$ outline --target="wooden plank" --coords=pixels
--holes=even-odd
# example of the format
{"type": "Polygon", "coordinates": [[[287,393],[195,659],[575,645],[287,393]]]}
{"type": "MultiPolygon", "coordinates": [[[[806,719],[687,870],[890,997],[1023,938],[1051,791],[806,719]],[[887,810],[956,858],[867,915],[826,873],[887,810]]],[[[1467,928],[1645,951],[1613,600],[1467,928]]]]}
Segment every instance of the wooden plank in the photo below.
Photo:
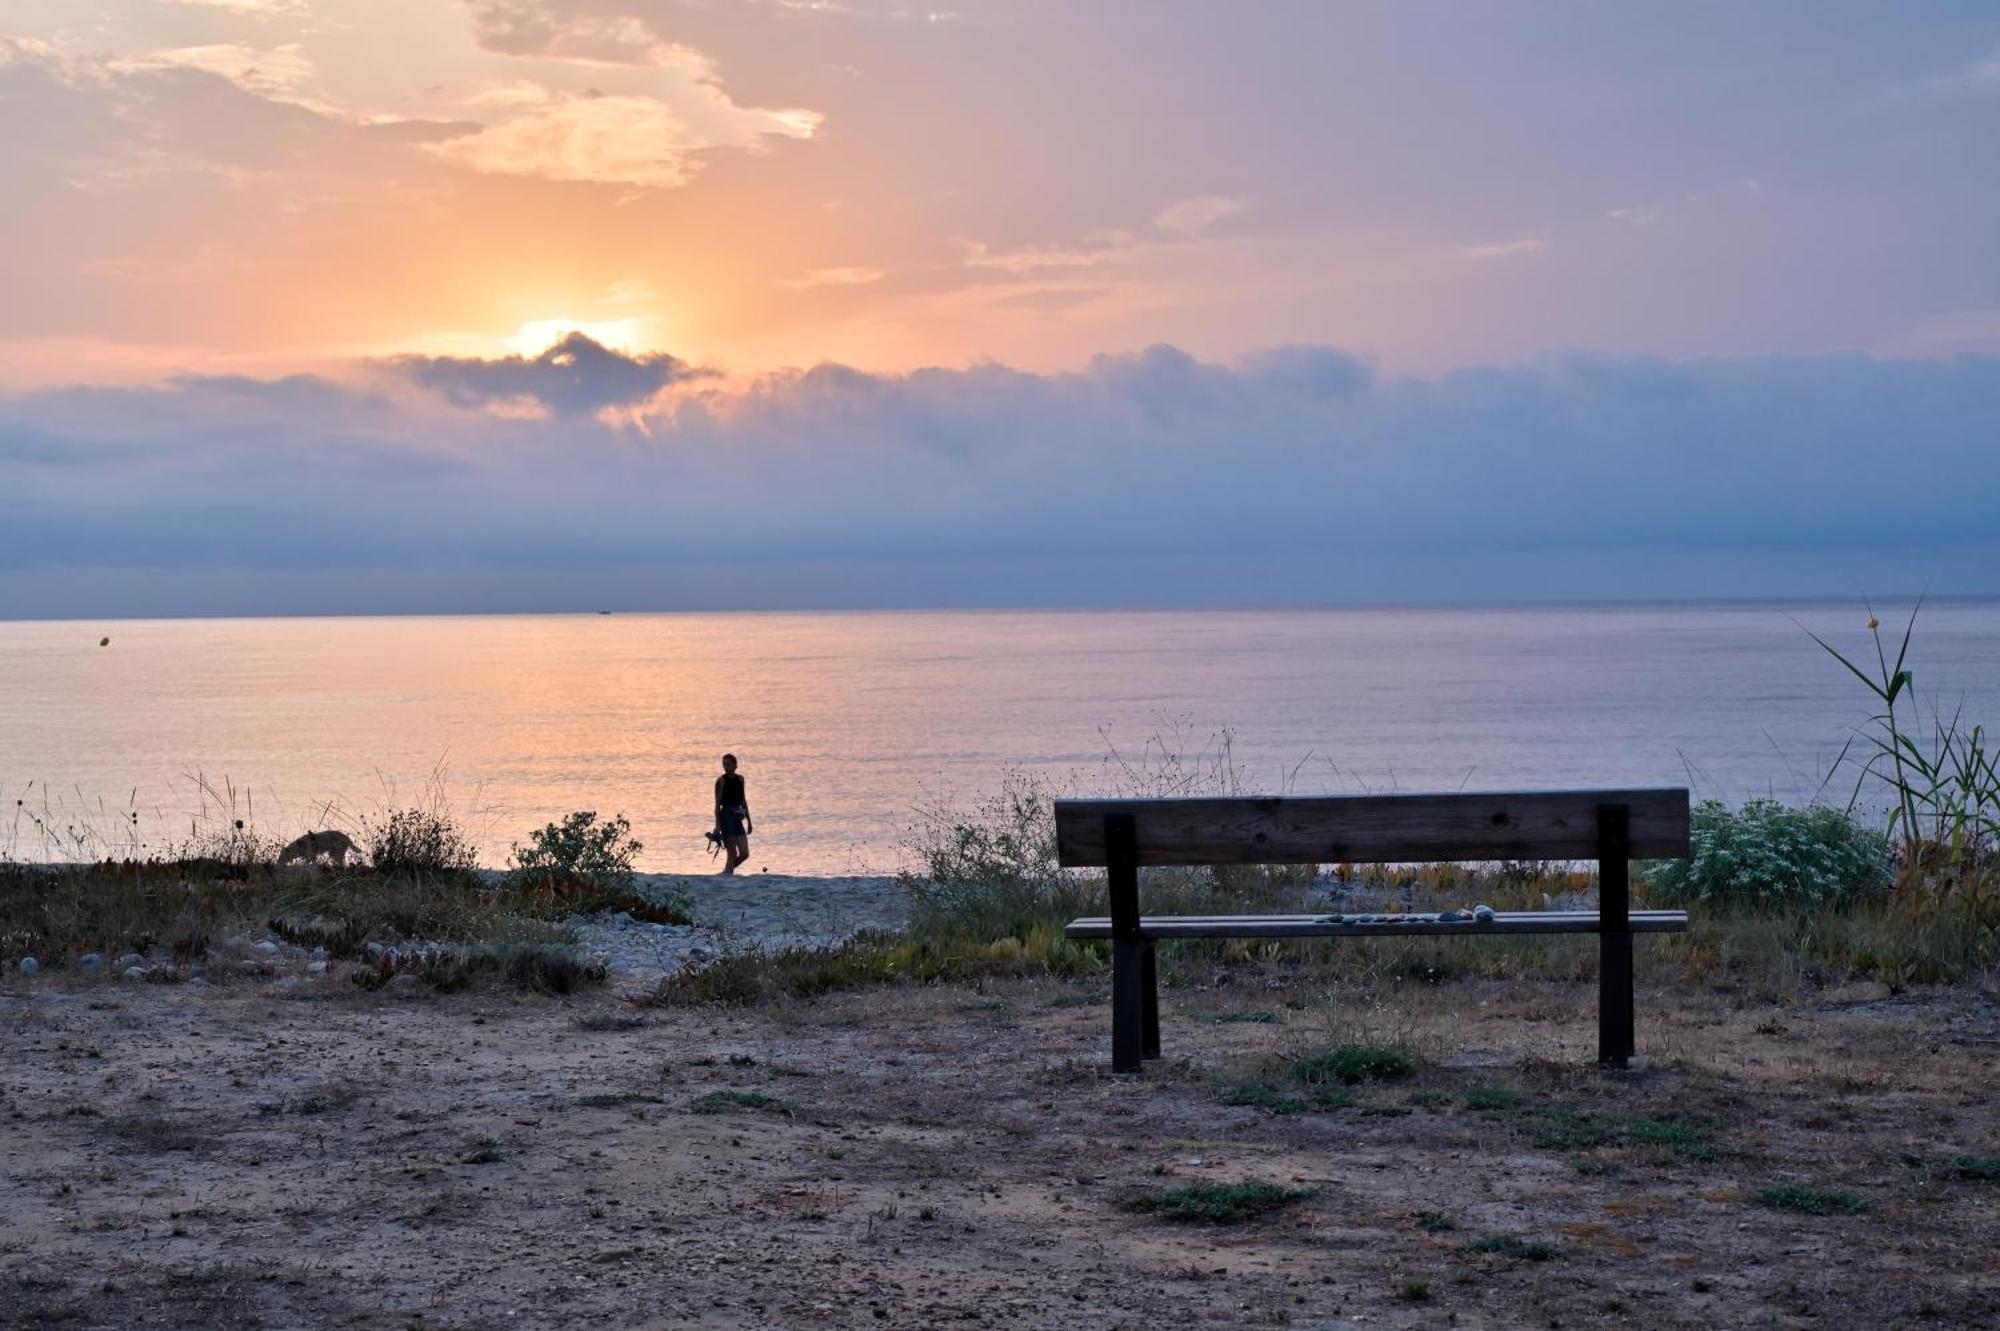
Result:
{"type": "MultiPolygon", "coordinates": [[[[1492,922],[1437,923],[1433,921],[1375,924],[1331,923],[1316,915],[1205,917],[1171,916],[1141,917],[1137,935],[1144,939],[1209,938],[1294,938],[1406,936],[1478,936],[1545,934],[1594,934],[1600,932],[1600,919],[1596,912],[1499,912],[1492,922]]],[[[1686,932],[1689,918],[1683,911],[1633,911],[1628,921],[1631,933],[1686,932]]],[[[1065,927],[1066,936],[1080,939],[1113,937],[1112,921],[1101,916],[1074,919],[1065,927]]]]}
{"type": "Polygon", "coordinates": [[[1595,859],[1597,852],[1597,811],[1602,804],[1624,804],[1629,812],[1629,853],[1635,858],[1684,858],[1688,852],[1689,797],[1685,788],[1665,788],[1292,798],[1274,797],[1131,800],[1058,800],[1055,804],[1060,864],[1072,867],[1106,866],[1105,816],[1127,813],[1133,818],[1139,865],[1358,863],[1517,859],[1595,859]]]}

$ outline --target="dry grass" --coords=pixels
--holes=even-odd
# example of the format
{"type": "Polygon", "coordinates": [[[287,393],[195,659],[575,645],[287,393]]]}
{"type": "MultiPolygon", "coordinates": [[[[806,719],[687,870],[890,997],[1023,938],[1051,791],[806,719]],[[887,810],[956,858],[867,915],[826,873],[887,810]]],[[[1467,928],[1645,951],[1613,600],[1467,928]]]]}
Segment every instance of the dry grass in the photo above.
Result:
{"type": "Polygon", "coordinates": [[[1093,981],[1041,977],[867,988],[729,1010],[656,1009],[635,1029],[611,999],[557,1000],[496,990],[408,1002],[330,984],[318,1003],[275,1003],[255,992],[0,980],[15,1015],[0,1101],[19,1167],[0,1179],[0,1297],[25,1321],[244,1326],[289,1321],[362,1325],[645,1324],[669,1306],[734,1324],[895,1325],[980,1321],[1030,1329],[1126,1323],[1616,1326],[1992,1325],[2000,1304],[1978,1254],[2000,1242],[1992,1163],[2000,1154],[2000,1111],[1980,1090],[1999,1072],[2000,998],[1976,987],[1796,986],[1779,1001],[1650,969],[1640,986],[1641,1073],[1608,1075],[1594,1068],[1594,989],[1568,980],[1465,978],[1446,983],[1264,964],[1219,969],[1163,995],[1166,1058],[1138,1079],[1107,1076],[1108,1014],[1093,981]],[[1285,1115],[1219,1101],[1215,1083],[1231,1069],[1321,1065],[1340,1099],[1285,1115]],[[1134,1199],[1190,1210],[1280,1195],[1290,1203],[1245,1225],[1169,1224],[1134,1199]]]}

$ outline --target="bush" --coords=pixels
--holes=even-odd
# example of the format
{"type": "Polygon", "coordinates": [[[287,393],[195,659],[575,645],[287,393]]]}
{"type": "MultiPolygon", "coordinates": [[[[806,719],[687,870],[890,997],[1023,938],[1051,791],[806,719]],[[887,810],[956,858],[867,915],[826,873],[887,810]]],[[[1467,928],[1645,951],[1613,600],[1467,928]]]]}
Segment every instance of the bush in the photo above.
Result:
{"type": "Polygon", "coordinates": [[[1666,904],[1698,904],[1729,907],[1836,906],[1884,893],[1890,884],[1887,839],[1831,808],[1792,809],[1771,800],[1751,800],[1734,812],[1718,801],[1704,801],[1692,811],[1690,859],[1648,864],[1645,877],[1654,899],[1666,904]]]}
{"type": "Polygon", "coordinates": [[[413,808],[393,811],[380,820],[364,823],[362,840],[377,871],[386,875],[409,874],[464,874],[476,867],[476,849],[448,813],[413,808]]]}
{"type": "Polygon", "coordinates": [[[577,811],[532,833],[529,846],[513,845],[509,880],[513,885],[541,887],[557,890],[570,885],[586,885],[597,894],[621,893],[631,890],[635,859],[644,846],[631,837],[630,823],[622,814],[602,822],[594,811],[577,811]]]}

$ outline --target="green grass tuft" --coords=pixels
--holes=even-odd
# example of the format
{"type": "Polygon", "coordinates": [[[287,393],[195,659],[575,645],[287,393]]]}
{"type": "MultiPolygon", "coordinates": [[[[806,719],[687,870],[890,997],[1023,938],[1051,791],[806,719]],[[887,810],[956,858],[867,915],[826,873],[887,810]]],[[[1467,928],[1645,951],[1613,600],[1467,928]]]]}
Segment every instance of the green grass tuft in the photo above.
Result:
{"type": "Polygon", "coordinates": [[[1475,1254],[1490,1254],[1524,1261],[1541,1262],[1559,1259],[1564,1255],[1559,1248],[1538,1240],[1525,1240],[1514,1236],[1489,1234],[1464,1245],[1463,1251],[1475,1254]]]}
{"type": "Polygon", "coordinates": [[[699,1096],[688,1105],[689,1111],[696,1114],[718,1114],[736,1112],[740,1110],[760,1110],[789,1114],[795,1107],[791,1102],[759,1091],[730,1089],[714,1091],[699,1096]]]}
{"type": "Polygon", "coordinates": [[[1290,1207],[1312,1195],[1311,1189],[1294,1189],[1263,1182],[1224,1184],[1198,1182],[1167,1187],[1142,1189],[1125,1200],[1126,1209],[1175,1222],[1221,1225],[1240,1223],[1290,1207]]]}
{"type": "Polygon", "coordinates": [[[1753,1194],[1751,1199],[1757,1203],[1772,1208],[1819,1216],[1860,1214],[1870,1209],[1870,1202],[1852,1191],[1797,1184],[1769,1186],[1753,1194]]]}

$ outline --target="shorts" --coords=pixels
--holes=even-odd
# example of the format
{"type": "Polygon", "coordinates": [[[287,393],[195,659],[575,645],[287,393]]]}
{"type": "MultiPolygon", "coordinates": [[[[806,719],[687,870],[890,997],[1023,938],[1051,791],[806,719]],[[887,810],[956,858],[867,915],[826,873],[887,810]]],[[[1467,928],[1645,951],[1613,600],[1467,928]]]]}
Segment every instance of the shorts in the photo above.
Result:
{"type": "Polygon", "coordinates": [[[747,836],[746,824],[747,818],[747,808],[739,807],[724,809],[721,814],[718,830],[725,840],[733,840],[747,836]]]}

